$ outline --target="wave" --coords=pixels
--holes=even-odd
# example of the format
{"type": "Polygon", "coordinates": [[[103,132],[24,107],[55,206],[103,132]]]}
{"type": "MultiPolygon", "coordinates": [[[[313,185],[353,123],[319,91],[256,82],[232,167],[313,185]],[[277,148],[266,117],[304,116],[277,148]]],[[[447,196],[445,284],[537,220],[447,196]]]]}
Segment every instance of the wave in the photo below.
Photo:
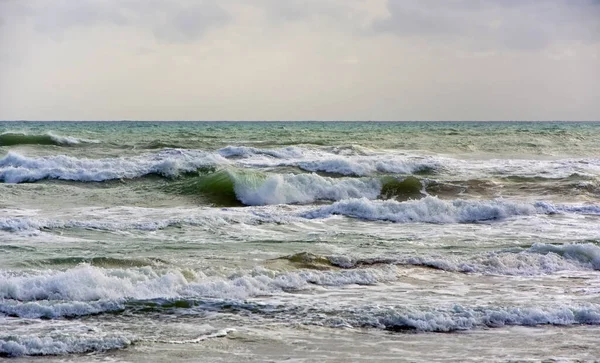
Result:
{"type": "Polygon", "coordinates": [[[305,151],[302,149],[297,147],[291,146],[283,148],[273,149],[265,149],[243,146],[227,146],[216,151],[222,156],[228,158],[245,158],[257,155],[265,155],[281,159],[300,158],[305,155],[305,151]]]}
{"type": "Polygon", "coordinates": [[[485,221],[500,220],[520,216],[527,216],[539,214],[559,214],[566,213],[579,214],[600,215],[600,206],[594,205],[573,206],[565,205],[556,205],[545,202],[537,202],[532,204],[518,203],[500,199],[492,200],[466,200],[462,199],[444,200],[434,197],[428,196],[422,199],[402,202],[394,200],[370,200],[366,198],[352,199],[345,199],[303,214],[304,218],[315,219],[326,218],[333,215],[340,215],[367,220],[379,220],[400,223],[472,223],[485,221]]]}
{"type": "Polygon", "coordinates": [[[327,160],[303,161],[292,163],[284,163],[289,166],[295,166],[303,170],[313,172],[322,172],[347,176],[366,176],[378,174],[398,174],[407,175],[434,174],[442,168],[434,162],[429,161],[407,160],[396,160],[392,159],[386,160],[361,160],[339,159],[325,159],[327,160]]]}
{"type": "Polygon", "coordinates": [[[598,245],[590,243],[584,244],[576,244],[554,245],[550,244],[536,243],[528,251],[546,255],[556,255],[568,260],[572,260],[587,265],[596,270],[600,270],[600,248],[598,245]]]}
{"type": "Polygon", "coordinates": [[[365,307],[349,311],[328,311],[317,317],[309,317],[314,323],[322,325],[371,328],[382,329],[395,332],[417,331],[422,332],[449,332],[470,330],[480,328],[496,328],[506,326],[529,326],[552,325],[565,326],[579,324],[595,325],[600,323],[600,305],[595,304],[543,306],[539,307],[514,307],[480,306],[470,307],[457,304],[449,308],[429,308],[405,306],[393,307],[365,307]]]}
{"type": "Polygon", "coordinates": [[[32,335],[0,337],[0,357],[42,356],[52,355],[79,354],[95,352],[101,352],[125,348],[131,345],[133,342],[131,337],[125,335],[109,334],[92,334],[79,332],[76,334],[54,334],[50,336],[41,336],[32,335]]]}
{"type": "Polygon", "coordinates": [[[284,260],[298,268],[303,268],[319,270],[340,269],[353,269],[369,267],[390,265],[401,266],[412,266],[430,268],[451,272],[503,275],[530,276],[555,273],[561,271],[594,270],[600,270],[600,247],[591,243],[556,245],[537,243],[526,249],[515,251],[498,251],[470,256],[387,256],[363,258],[354,258],[349,256],[339,255],[326,256],[304,252],[278,258],[272,261],[284,260]]]}
{"type": "Polygon", "coordinates": [[[225,169],[182,182],[186,193],[201,193],[212,197],[213,201],[221,205],[235,205],[241,203],[248,206],[256,206],[286,204],[304,204],[319,201],[335,201],[348,198],[365,197],[375,199],[381,194],[382,182],[378,179],[342,179],[326,177],[315,174],[271,174],[255,171],[236,169],[225,169]]]}
{"type": "Polygon", "coordinates": [[[349,176],[373,176],[379,174],[423,175],[451,174],[463,179],[499,178],[507,182],[541,182],[545,180],[560,179],[573,180],[594,178],[600,175],[600,159],[593,158],[544,160],[516,159],[472,159],[466,160],[441,156],[428,156],[404,153],[396,151],[364,151],[357,147],[330,147],[310,148],[290,146],[282,148],[266,149],[242,146],[228,146],[217,151],[223,157],[233,159],[240,165],[251,167],[296,167],[309,172],[318,172],[349,176]]]}
{"type": "Polygon", "coordinates": [[[74,317],[136,310],[142,308],[192,307],[211,299],[220,301],[245,300],[253,297],[274,295],[313,289],[317,286],[371,285],[396,281],[401,271],[397,269],[396,265],[429,267],[454,272],[527,276],[553,273],[566,270],[571,271],[599,270],[600,247],[592,244],[576,244],[559,246],[536,244],[519,252],[496,252],[471,256],[449,256],[444,258],[432,256],[407,256],[353,259],[343,256],[325,256],[303,253],[278,258],[295,265],[299,270],[273,270],[261,267],[227,277],[209,276],[198,270],[160,268],[156,266],[105,268],[84,264],[62,271],[44,271],[20,272],[0,271],[0,313],[21,318],[49,318],[74,317]]]}
{"type": "Polygon", "coordinates": [[[32,182],[47,179],[55,179],[88,182],[97,182],[122,179],[133,179],[148,175],[158,175],[172,178],[182,174],[195,172],[199,169],[213,168],[218,165],[229,164],[227,160],[217,155],[199,151],[188,151],[173,149],[167,149],[157,153],[131,157],[95,159],[76,158],[62,155],[39,157],[27,157],[14,152],[10,152],[0,160],[0,181],[11,183],[32,182]]]}
{"type": "MultiPolygon", "coordinates": [[[[343,200],[307,213],[303,216],[307,218],[325,218],[332,215],[341,215],[368,220],[383,220],[401,223],[421,222],[430,223],[468,223],[502,219],[514,216],[531,215],[539,213],[541,209],[529,204],[522,204],[499,200],[485,201],[457,200],[447,201],[428,196],[422,199],[400,202],[392,200],[380,201],[375,201],[364,198],[343,200]]],[[[542,209],[542,213],[549,213],[542,209]]]]}
{"type": "Polygon", "coordinates": [[[127,258],[105,257],[56,257],[56,258],[29,260],[21,264],[27,266],[45,267],[50,266],[59,266],[63,265],[72,266],[82,264],[88,264],[91,266],[95,266],[107,268],[128,267],[160,266],[166,264],[166,261],[159,258],[127,258]]]}
{"type": "MultiPolygon", "coordinates": [[[[519,203],[502,200],[442,200],[435,197],[426,197],[419,200],[411,200],[404,202],[389,200],[347,199],[317,208],[310,205],[284,205],[254,206],[239,208],[206,207],[198,208],[165,208],[119,207],[95,209],[80,212],[80,219],[63,218],[49,219],[33,215],[12,217],[11,210],[5,210],[9,216],[0,218],[0,231],[30,235],[34,235],[40,231],[49,231],[57,229],[86,229],[107,231],[111,232],[136,230],[141,231],[156,231],[172,227],[195,226],[214,228],[221,228],[234,224],[256,225],[265,223],[282,224],[301,222],[316,219],[325,219],[335,215],[339,215],[367,220],[381,220],[402,223],[472,223],[535,215],[551,215],[556,214],[571,215],[600,215],[600,206],[588,205],[554,205],[543,201],[532,204],[519,203]]],[[[261,194],[252,192],[248,197],[263,201],[261,194]]],[[[348,193],[347,189],[331,193],[348,193]]],[[[373,188],[373,196],[379,193],[373,188]]],[[[219,191],[222,185],[216,184],[219,191]]],[[[226,178],[226,184],[231,182],[226,178]]]]}
{"type": "Polygon", "coordinates": [[[60,219],[38,218],[34,216],[6,217],[0,217],[0,231],[15,233],[27,233],[59,229],[85,229],[107,231],[127,231],[131,230],[146,231],[156,231],[171,227],[178,227],[183,225],[216,228],[227,226],[233,224],[242,224],[255,225],[265,223],[276,223],[280,224],[302,220],[297,214],[274,207],[248,208],[171,208],[167,209],[131,207],[118,207],[106,209],[90,210],[78,219],[60,219]],[[125,214],[129,218],[122,218],[125,214]]]}
{"type": "Polygon", "coordinates": [[[107,269],[86,265],[82,265],[63,271],[57,271],[15,274],[7,271],[0,271],[0,313],[21,318],[50,318],[73,317],[120,311],[135,307],[140,302],[161,299],[240,299],[308,289],[315,285],[328,286],[339,286],[356,284],[369,285],[394,279],[395,272],[384,269],[363,269],[343,271],[312,271],[306,270],[283,273],[261,268],[257,268],[247,274],[224,277],[209,277],[199,271],[185,270],[155,270],[149,267],[125,269],[107,269]]]}
{"type": "Polygon", "coordinates": [[[0,134],[0,146],[32,145],[43,145],[66,146],[71,146],[85,144],[99,143],[99,141],[73,137],[69,136],[62,136],[56,135],[50,132],[43,134],[29,134],[14,132],[5,132],[0,134]]]}
{"type": "Polygon", "coordinates": [[[284,204],[305,204],[320,201],[337,201],[345,199],[362,197],[370,199],[383,198],[408,199],[421,197],[424,193],[422,181],[414,177],[409,177],[402,179],[391,177],[357,179],[353,178],[334,178],[322,176],[315,174],[270,174],[252,170],[237,169],[229,168],[182,181],[173,186],[166,187],[184,194],[196,194],[200,193],[211,198],[214,203],[227,206],[244,205],[254,206],[284,204]]]}
{"type": "Polygon", "coordinates": [[[442,168],[439,164],[433,161],[411,160],[400,160],[391,158],[387,159],[374,159],[361,160],[341,159],[333,159],[297,162],[294,165],[304,170],[314,172],[324,172],[349,176],[364,176],[373,175],[378,173],[389,174],[415,175],[422,174],[434,174],[442,168]]]}
{"type": "Polygon", "coordinates": [[[189,271],[166,271],[159,273],[148,268],[106,270],[83,265],[67,271],[55,271],[41,275],[26,274],[10,275],[3,273],[0,285],[0,312],[6,315],[24,318],[47,318],[51,319],[77,317],[94,314],[127,312],[132,313],[145,313],[155,311],[168,312],[174,309],[191,309],[237,313],[265,314],[272,318],[296,321],[303,324],[313,324],[322,326],[384,329],[397,332],[409,331],[444,332],[499,327],[509,325],[528,326],[547,325],[600,324],[600,305],[593,304],[522,306],[464,306],[457,304],[447,307],[406,305],[396,306],[369,306],[347,307],[322,304],[316,309],[307,309],[302,304],[278,305],[247,302],[248,298],[294,292],[310,289],[315,285],[328,286],[340,286],[356,284],[368,285],[392,281],[398,278],[395,268],[365,269],[334,271],[296,271],[282,273],[258,268],[247,274],[224,277],[210,277],[189,271]]]}
{"type": "Polygon", "coordinates": [[[320,149],[306,149],[295,147],[290,147],[275,149],[264,149],[241,146],[228,146],[217,151],[219,154],[227,158],[236,158],[240,165],[252,167],[296,167],[304,171],[317,172],[347,176],[370,176],[378,174],[400,174],[404,175],[421,174],[434,174],[443,169],[442,163],[432,158],[417,157],[413,156],[379,154],[367,155],[339,154],[339,149],[334,153],[330,151],[324,151],[320,149]]]}

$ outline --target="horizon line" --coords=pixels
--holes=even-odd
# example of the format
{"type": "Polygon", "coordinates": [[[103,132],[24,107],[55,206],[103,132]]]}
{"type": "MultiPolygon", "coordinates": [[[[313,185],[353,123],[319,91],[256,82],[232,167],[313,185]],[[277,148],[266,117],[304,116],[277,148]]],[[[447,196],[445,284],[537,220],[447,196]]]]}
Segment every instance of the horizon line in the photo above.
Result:
{"type": "Polygon", "coordinates": [[[38,119],[5,119],[0,121],[1,122],[600,122],[600,119],[574,120],[563,120],[559,119],[553,120],[537,120],[515,119],[503,120],[499,119],[489,120],[374,120],[345,120],[341,119],[337,120],[329,120],[308,119],[304,120],[300,119],[294,120],[234,120],[222,119],[218,120],[184,119],[179,120],[175,119],[170,120],[164,119],[158,119],[154,120],[146,119],[38,119]]]}

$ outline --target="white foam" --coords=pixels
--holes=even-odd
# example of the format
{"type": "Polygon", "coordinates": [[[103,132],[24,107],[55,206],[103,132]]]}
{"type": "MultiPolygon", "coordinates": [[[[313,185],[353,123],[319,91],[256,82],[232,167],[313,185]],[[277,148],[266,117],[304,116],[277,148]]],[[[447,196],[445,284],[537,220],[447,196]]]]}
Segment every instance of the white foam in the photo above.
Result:
{"type": "Polygon", "coordinates": [[[15,152],[10,152],[0,160],[0,180],[9,183],[16,183],[46,179],[57,179],[79,181],[102,181],[118,179],[128,179],[135,178],[150,174],[156,174],[168,177],[173,177],[185,172],[193,172],[199,168],[227,164],[227,160],[218,155],[197,151],[188,151],[172,149],[167,149],[155,154],[148,154],[126,158],[88,159],[80,159],[64,155],[47,156],[34,158],[21,155],[15,152]]]}
{"type": "Polygon", "coordinates": [[[238,199],[246,205],[263,205],[309,203],[320,200],[330,200],[335,201],[350,198],[364,197],[371,199],[377,198],[381,189],[381,182],[377,179],[340,179],[325,177],[314,174],[277,174],[269,176],[263,181],[258,184],[235,180],[235,192],[238,199]]]}
{"type": "Polygon", "coordinates": [[[63,145],[77,145],[83,143],[89,143],[96,144],[101,142],[97,140],[95,140],[82,138],[78,138],[70,136],[62,136],[55,134],[51,132],[45,133],[53,140],[57,143],[63,145]]]}
{"type": "Polygon", "coordinates": [[[148,267],[132,269],[107,269],[83,265],[64,271],[50,271],[21,274],[0,271],[0,312],[14,316],[33,318],[45,317],[76,316],[118,310],[129,300],[139,300],[197,298],[243,299],[255,296],[271,295],[291,290],[313,289],[315,285],[328,286],[337,286],[357,284],[366,285],[396,279],[395,268],[391,266],[384,269],[360,269],[344,271],[319,271],[305,270],[283,273],[261,268],[257,268],[248,273],[227,277],[207,276],[200,272],[173,270],[158,271],[148,267]]]}
{"type": "Polygon", "coordinates": [[[25,302],[17,302],[13,300],[0,301],[0,313],[10,316],[16,316],[22,318],[31,318],[29,319],[44,318],[51,319],[63,317],[75,317],[98,314],[106,312],[117,311],[124,309],[123,303],[115,301],[105,301],[79,302],[81,301],[67,302],[33,301],[25,302]]]}
{"type": "Polygon", "coordinates": [[[84,334],[72,335],[67,334],[63,335],[58,334],[54,334],[54,336],[40,337],[33,335],[0,337],[0,355],[11,357],[47,355],[58,355],[79,353],[98,352],[124,348],[128,346],[132,343],[131,338],[126,336],[105,334],[99,335],[84,334]]]}
{"type": "Polygon", "coordinates": [[[380,265],[390,264],[395,265],[422,266],[453,272],[501,275],[532,276],[544,274],[550,274],[562,271],[587,271],[600,269],[600,247],[591,243],[580,244],[551,245],[540,243],[536,243],[530,248],[523,250],[503,250],[472,255],[409,255],[404,254],[396,256],[389,254],[381,257],[361,258],[355,258],[343,255],[335,255],[325,257],[334,265],[343,268],[355,268],[359,266],[380,265]]]}
{"type": "Polygon", "coordinates": [[[241,166],[259,167],[294,166],[311,172],[327,172],[350,176],[369,176],[378,173],[402,174],[407,175],[425,171],[440,173],[447,170],[453,178],[469,179],[507,177],[511,176],[522,177],[566,178],[572,175],[579,175],[587,177],[600,177],[600,159],[592,158],[543,160],[525,159],[474,159],[464,160],[440,155],[436,156],[409,155],[403,152],[384,150],[376,152],[355,147],[335,147],[307,148],[291,147],[275,149],[263,149],[240,146],[228,146],[218,151],[222,156],[240,158],[237,162],[241,166]]]}
{"type": "Polygon", "coordinates": [[[352,326],[363,326],[394,330],[415,329],[421,331],[445,332],[490,327],[500,327],[509,325],[528,326],[549,325],[600,324],[600,305],[589,304],[570,306],[566,305],[531,307],[501,307],[491,306],[471,307],[456,305],[450,308],[443,308],[431,309],[416,307],[396,307],[386,308],[374,307],[360,309],[351,313],[352,317],[345,319],[345,323],[352,326]]]}
{"type": "Polygon", "coordinates": [[[592,268],[596,270],[600,270],[600,248],[595,244],[590,243],[582,244],[575,244],[555,245],[540,243],[535,243],[528,251],[541,254],[550,255],[558,255],[568,260],[572,260],[592,268]]]}
{"type": "Polygon", "coordinates": [[[265,206],[261,207],[231,208],[144,208],[140,207],[80,208],[66,210],[62,213],[54,212],[54,219],[38,215],[39,211],[7,210],[0,210],[0,231],[16,233],[25,233],[42,230],[78,228],[111,231],[126,231],[131,230],[154,231],[174,226],[186,225],[191,226],[203,226],[214,228],[235,224],[255,225],[265,223],[286,223],[303,220],[291,210],[305,210],[309,207],[273,206],[265,206]]]}
{"type": "Polygon", "coordinates": [[[166,344],[195,344],[209,339],[225,337],[231,333],[236,331],[236,329],[230,328],[222,329],[214,332],[205,334],[193,339],[177,340],[166,340],[162,339],[154,340],[143,340],[149,342],[154,342],[166,344]]]}
{"type": "Polygon", "coordinates": [[[522,253],[497,252],[469,257],[460,257],[448,256],[444,257],[416,256],[399,259],[393,263],[430,267],[447,271],[456,272],[502,275],[531,276],[555,273],[561,271],[567,271],[588,270],[590,265],[582,264],[568,260],[555,254],[541,255],[527,251],[522,253]]]}
{"type": "Polygon", "coordinates": [[[217,151],[221,156],[228,158],[235,157],[242,157],[246,158],[251,157],[257,155],[265,155],[273,157],[282,159],[299,158],[303,157],[304,153],[303,149],[297,147],[291,146],[283,148],[275,149],[262,149],[253,147],[241,146],[228,146],[217,151]]]}
{"type": "Polygon", "coordinates": [[[391,200],[369,200],[365,198],[343,200],[307,213],[303,216],[310,218],[325,218],[332,215],[341,215],[369,220],[384,220],[402,223],[418,222],[433,223],[465,223],[481,221],[502,219],[516,216],[533,215],[539,213],[547,213],[543,206],[536,206],[529,204],[523,204],[500,200],[486,200],[482,201],[468,200],[457,200],[447,201],[428,196],[422,199],[403,202],[391,200]]]}
{"type": "MultiPolygon", "coordinates": [[[[336,214],[369,220],[385,220],[402,223],[418,222],[433,223],[466,223],[536,214],[580,214],[595,210],[598,206],[568,206],[545,203],[523,204],[502,200],[480,201],[459,200],[447,201],[432,197],[405,202],[358,199],[347,199],[316,209],[310,205],[273,205],[238,208],[192,208],[92,207],[53,212],[53,218],[40,215],[41,211],[13,209],[0,210],[0,231],[30,235],[39,231],[58,229],[86,229],[110,231],[154,231],[176,226],[199,226],[211,228],[220,228],[234,224],[256,225],[267,223],[287,224],[306,221],[306,219],[324,219],[336,214]]],[[[278,175],[257,186],[247,185],[235,187],[240,199],[247,204],[286,203],[300,203],[323,199],[341,199],[363,194],[375,197],[379,188],[376,180],[333,179],[310,175],[291,176],[289,180],[278,175]]]]}
{"type": "Polygon", "coordinates": [[[366,176],[378,173],[395,174],[413,174],[425,171],[435,171],[441,168],[440,164],[430,159],[412,159],[376,156],[376,157],[344,158],[336,158],[320,160],[302,161],[292,164],[302,169],[309,171],[318,171],[351,176],[366,176]]]}
{"type": "Polygon", "coordinates": [[[237,160],[238,164],[248,167],[275,167],[290,166],[313,172],[324,172],[350,176],[370,176],[378,173],[395,174],[412,174],[425,171],[436,171],[441,169],[442,165],[436,159],[410,156],[390,154],[361,156],[332,154],[318,150],[314,150],[294,148],[290,149],[262,150],[258,151],[252,148],[238,147],[234,149],[238,153],[232,153],[230,147],[218,151],[223,155],[228,157],[232,155],[239,156],[243,155],[245,159],[237,160]]]}

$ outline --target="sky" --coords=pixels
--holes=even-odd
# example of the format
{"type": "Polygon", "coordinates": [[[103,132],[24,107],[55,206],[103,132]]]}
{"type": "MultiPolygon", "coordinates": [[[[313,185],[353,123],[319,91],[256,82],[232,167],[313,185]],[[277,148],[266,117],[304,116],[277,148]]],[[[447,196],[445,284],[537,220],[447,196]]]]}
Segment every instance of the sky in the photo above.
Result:
{"type": "Polygon", "coordinates": [[[157,0],[0,0],[0,120],[413,120],[600,120],[600,0],[157,0]]]}

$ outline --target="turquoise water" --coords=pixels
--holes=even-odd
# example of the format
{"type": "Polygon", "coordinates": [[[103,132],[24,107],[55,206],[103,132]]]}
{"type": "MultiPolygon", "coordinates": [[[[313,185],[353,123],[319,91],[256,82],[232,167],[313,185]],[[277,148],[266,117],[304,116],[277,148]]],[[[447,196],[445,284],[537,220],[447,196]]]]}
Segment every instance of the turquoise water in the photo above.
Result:
{"type": "Polygon", "coordinates": [[[600,123],[529,122],[0,122],[0,355],[19,359],[70,360],[162,361],[173,354],[190,361],[275,360],[321,361],[354,360],[463,361],[466,355],[474,360],[563,359],[592,359],[597,352],[593,341],[600,323],[600,152],[600,123]],[[548,339],[548,346],[522,347],[522,339],[548,339]]]}

